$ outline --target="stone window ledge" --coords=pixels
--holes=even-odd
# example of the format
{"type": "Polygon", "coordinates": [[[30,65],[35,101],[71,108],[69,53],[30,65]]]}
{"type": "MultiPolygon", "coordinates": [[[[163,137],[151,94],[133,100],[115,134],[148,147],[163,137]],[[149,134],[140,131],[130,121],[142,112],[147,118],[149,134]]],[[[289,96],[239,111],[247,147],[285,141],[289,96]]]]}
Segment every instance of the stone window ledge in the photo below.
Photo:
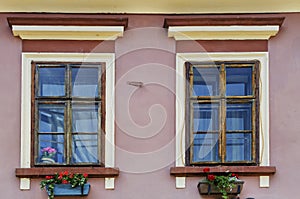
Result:
{"type": "Polygon", "coordinates": [[[186,167],[171,167],[170,170],[170,174],[176,177],[189,177],[200,176],[204,176],[207,174],[202,170],[205,168],[210,168],[210,173],[214,173],[214,174],[230,172],[235,173],[241,176],[269,176],[275,174],[276,170],[276,166],[198,166],[188,166],[186,167]]]}
{"type": "Polygon", "coordinates": [[[68,171],[72,173],[87,173],[90,179],[91,178],[113,178],[118,176],[119,174],[119,170],[118,168],[114,168],[94,167],[37,167],[33,168],[16,168],[15,173],[16,177],[23,178],[40,178],[57,173],[64,171],[68,171]]]}

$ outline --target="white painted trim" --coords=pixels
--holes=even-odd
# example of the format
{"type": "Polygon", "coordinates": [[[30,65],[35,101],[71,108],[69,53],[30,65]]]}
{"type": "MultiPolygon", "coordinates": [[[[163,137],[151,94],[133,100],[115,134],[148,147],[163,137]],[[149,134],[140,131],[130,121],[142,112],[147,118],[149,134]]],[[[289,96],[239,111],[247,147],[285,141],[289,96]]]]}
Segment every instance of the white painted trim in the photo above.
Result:
{"type": "MultiPolygon", "coordinates": [[[[260,166],[270,166],[269,151],[269,71],[268,52],[241,52],[237,53],[233,52],[221,52],[219,53],[177,53],[176,58],[176,103],[176,166],[184,166],[185,154],[185,144],[184,129],[185,101],[185,78],[184,63],[188,61],[190,62],[225,61],[245,61],[258,60],[261,66],[260,73],[260,81],[261,79],[260,92],[261,97],[260,104],[260,144],[259,149],[261,157],[260,166]]],[[[269,186],[268,182],[269,178],[268,176],[264,176],[260,182],[262,187],[267,187],[269,186]]],[[[176,187],[181,185],[181,182],[177,184],[177,178],[176,180],[176,187]]]]}
{"type": "Polygon", "coordinates": [[[30,178],[21,178],[20,181],[20,189],[23,190],[29,190],[30,188],[30,178]]]}
{"type": "Polygon", "coordinates": [[[105,178],[105,189],[108,190],[113,190],[114,188],[115,178],[105,178]]]}
{"type": "MultiPolygon", "coordinates": [[[[184,60],[177,56],[176,57],[176,110],[176,141],[175,139],[176,145],[175,153],[176,155],[176,167],[180,167],[185,166],[185,112],[185,85],[184,66],[184,60]]],[[[185,188],[185,177],[176,177],[176,188],[180,189],[185,188]]]]}
{"type": "Polygon", "coordinates": [[[176,188],[179,189],[184,189],[186,186],[186,178],[184,177],[176,177],[176,188]]]}
{"type": "MultiPolygon", "coordinates": [[[[104,62],[106,65],[106,117],[105,130],[106,134],[105,145],[105,167],[115,167],[115,144],[114,140],[115,132],[114,134],[115,102],[114,92],[115,78],[115,57],[114,53],[22,53],[22,76],[21,109],[21,156],[21,160],[20,168],[30,168],[30,155],[31,133],[30,129],[31,119],[31,64],[32,61],[38,61],[73,62],[104,62]]],[[[30,180],[26,178],[22,178],[20,181],[20,189],[30,189],[30,180]]],[[[108,185],[104,184],[111,189],[114,187],[114,180],[104,181],[109,183],[108,185]]]]}
{"type": "Polygon", "coordinates": [[[124,27],[122,26],[47,26],[41,25],[37,26],[29,25],[12,25],[12,31],[14,36],[18,36],[22,39],[33,40],[115,40],[119,37],[123,37],[124,27]]]}
{"type": "Polygon", "coordinates": [[[176,147],[176,159],[176,167],[185,166],[185,114],[185,87],[186,83],[184,66],[185,60],[177,54],[176,59],[176,147]]]}
{"type": "MultiPolygon", "coordinates": [[[[105,155],[105,166],[108,167],[114,167],[115,165],[115,136],[114,131],[115,133],[115,127],[114,123],[115,119],[115,87],[114,89],[115,81],[115,65],[114,59],[115,61],[115,57],[114,54],[112,58],[109,63],[108,61],[106,64],[106,115],[105,126],[106,130],[105,155]]],[[[114,189],[114,178],[105,178],[105,189],[114,189]]]]}
{"type": "Polygon", "coordinates": [[[271,26],[170,26],[168,30],[168,36],[173,37],[177,40],[268,40],[271,36],[275,36],[279,30],[279,25],[273,25],[271,26]]]}

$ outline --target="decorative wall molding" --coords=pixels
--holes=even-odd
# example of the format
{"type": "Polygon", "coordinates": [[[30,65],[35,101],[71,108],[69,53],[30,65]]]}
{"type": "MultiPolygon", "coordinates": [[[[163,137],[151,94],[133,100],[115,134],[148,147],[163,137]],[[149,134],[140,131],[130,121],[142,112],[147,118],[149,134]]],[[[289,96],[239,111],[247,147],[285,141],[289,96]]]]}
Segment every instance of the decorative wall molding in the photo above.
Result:
{"type": "Polygon", "coordinates": [[[177,40],[268,40],[271,36],[275,36],[279,30],[279,26],[177,26],[170,26],[168,30],[168,37],[173,37],[177,40]]]}
{"type": "Polygon", "coordinates": [[[12,30],[14,36],[18,36],[24,40],[115,40],[119,37],[122,37],[124,30],[127,26],[128,22],[127,18],[115,19],[78,18],[52,18],[48,19],[42,18],[8,18],[8,23],[12,30]]]}
{"type": "Polygon", "coordinates": [[[264,25],[273,26],[281,26],[285,18],[283,17],[261,17],[253,16],[247,15],[249,16],[236,15],[228,17],[228,15],[217,15],[219,16],[206,17],[208,16],[194,18],[196,17],[174,18],[165,18],[164,24],[164,28],[168,28],[171,26],[266,26],[264,25]]]}
{"type": "Polygon", "coordinates": [[[19,36],[23,40],[115,40],[119,37],[123,37],[124,27],[122,26],[107,26],[109,27],[101,26],[26,26],[12,25],[12,31],[14,36],[19,36]]]}
{"type": "Polygon", "coordinates": [[[233,17],[229,18],[220,16],[219,18],[181,18],[165,19],[164,26],[166,28],[168,28],[168,36],[173,37],[177,40],[267,40],[271,37],[277,34],[284,20],[284,17],[278,18],[264,18],[242,17],[233,17]]]}

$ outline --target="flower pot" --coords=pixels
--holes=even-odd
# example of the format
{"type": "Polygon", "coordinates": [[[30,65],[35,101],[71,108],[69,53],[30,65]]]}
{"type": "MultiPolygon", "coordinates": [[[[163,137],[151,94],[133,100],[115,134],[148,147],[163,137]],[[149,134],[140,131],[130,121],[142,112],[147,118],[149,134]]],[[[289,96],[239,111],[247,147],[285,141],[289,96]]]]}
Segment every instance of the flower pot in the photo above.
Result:
{"type": "MultiPolygon", "coordinates": [[[[197,188],[198,186],[199,193],[202,195],[219,195],[221,194],[218,188],[214,185],[209,184],[207,181],[201,181],[200,183],[199,181],[197,188]]],[[[240,180],[238,180],[234,182],[235,186],[231,190],[227,190],[228,195],[237,195],[241,193],[243,187],[244,181],[240,180]]]]}
{"type": "Polygon", "coordinates": [[[51,158],[48,158],[45,157],[41,158],[41,161],[44,163],[55,163],[55,160],[51,158]]]}
{"type": "MultiPolygon", "coordinates": [[[[72,189],[71,184],[55,184],[54,187],[54,196],[84,196],[88,195],[90,189],[90,185],[91,184],[87,183],[83,185],[85,186],[78,186],[73,188],[72,189]]],[[[47,190],[48,195],[50,195],[49,191],[47,190]]]]}

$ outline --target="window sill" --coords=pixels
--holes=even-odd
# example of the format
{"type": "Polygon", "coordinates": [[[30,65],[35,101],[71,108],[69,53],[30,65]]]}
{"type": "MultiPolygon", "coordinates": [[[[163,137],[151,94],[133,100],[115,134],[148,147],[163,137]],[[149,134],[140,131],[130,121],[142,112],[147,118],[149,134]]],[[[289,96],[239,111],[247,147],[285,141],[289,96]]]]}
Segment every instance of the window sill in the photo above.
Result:
{"type": "Polygon", "coordinates": [[[210,168],[210,172],[216,174],[220,173],[229,172],[235,173],[241,176],[269,176],[275,174],[276,170],[276,166],[218,166],[212,167],[206,166],[196,167],[198,166],[190,167],[192,166],[188,166],[186,167],[171,167],[170,170],[170,174],[176,177],[187,177],[200,176],[204,176],[207,174],[202,170],[205,168],[210,168]]]}
{"type": "Polygon", "coordinates": [[[48,175],[52,175],[66,170],[72,173],[87,173],[90,179],[91,178],[110,178],[117,177],[119,174],[119,169],[117,168],[94,167],[93,167],[40,167],[36,168],[16,168],[15,173],[16,177],[23,178],[39,178],[44,177],[48,175]]]}

